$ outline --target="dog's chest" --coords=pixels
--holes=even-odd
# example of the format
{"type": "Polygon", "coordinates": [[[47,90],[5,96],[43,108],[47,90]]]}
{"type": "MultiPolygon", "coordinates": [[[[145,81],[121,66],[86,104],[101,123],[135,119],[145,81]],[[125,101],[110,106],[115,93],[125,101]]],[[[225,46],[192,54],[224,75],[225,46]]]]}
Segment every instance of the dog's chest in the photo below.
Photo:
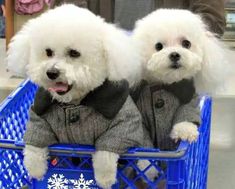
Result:
{"type": "Polygon", "coordinates": [[[139,103],[138,103],[142,113],[151,125],[157,129],[163,128],[167,129],[171,124],[175,113],[180,105],[180,101],[179,100],[175,95],[170,92],[165,90],[166,89],[161,89],[152,91],[150,87],[146,87],[143,92],[141,96],[141,98],[139,98],[139,103]]]}
{"type": "Polygon", "coordinates": [[[107,130],[109,123],[103,116],[90,107],[78,105],[66,106],[55,107],[53,114],[49,119],[50,124],[60,143],[72,143],[87,144],[94,145],[96,139],[107,130]]]}

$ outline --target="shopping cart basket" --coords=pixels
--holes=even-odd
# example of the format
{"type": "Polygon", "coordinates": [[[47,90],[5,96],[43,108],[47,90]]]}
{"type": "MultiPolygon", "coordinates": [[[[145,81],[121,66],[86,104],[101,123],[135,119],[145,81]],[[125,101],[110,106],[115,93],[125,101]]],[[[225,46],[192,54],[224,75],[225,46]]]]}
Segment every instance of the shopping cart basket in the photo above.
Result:
{"type": "MultiPolygon", "coordinates": [[[[24,186],[41,189],[47,188],[52,189],[67,189],[71,188],[86,189],[92,189],[99,188],[95,182],[91,160],[91,156],[95,151],[94,146],[74,145],[54,145],[50,147],[50,159],[48,163],[49,169],[43,180],[39,181],[30,178],[23,164],[23,159],[22,150],[24,146],[22,140],[28,119],[29,119],[28,111],[33,101],[38,86],[26,79],[0,106],[0,189],[10,189],[21,188],[24,186]]],[[[126,153],[121,156],[119,163],[117,177],[117,183],[112,187],[116,189],[125,188],[138,188],[142,189],[146,188],[161,189],[206,189],[207,185],[208,162],[209,150],[211,110],[211,98],[205,95],[201,97],[200,104],[202,123],[199,129],[200,133],[199,140],[195,143],[191,144],[182,141],[176,151],[160,151],[156,149],[150,149],[132,148],[126,153]],[[157,169],[159,173],[157,178],[153,181],[148,179],[145,173],[152,167],[157,169]],[[148,160],[151,164],[144,170],[140,170],[135,163],[140,159],[148,160]]]]}

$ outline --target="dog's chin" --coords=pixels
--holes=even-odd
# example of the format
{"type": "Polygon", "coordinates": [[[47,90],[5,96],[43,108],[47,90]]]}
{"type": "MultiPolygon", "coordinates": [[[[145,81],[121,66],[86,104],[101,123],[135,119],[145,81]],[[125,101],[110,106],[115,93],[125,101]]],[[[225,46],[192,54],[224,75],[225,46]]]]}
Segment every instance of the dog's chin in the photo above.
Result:
{"type": "Polygon", "coordinates": [[[147,81],[148,79],[151,83],[158,82],[166,84],[170,84],[181,81],[181,80],[186,79],[190,79],[194,77],[198,71],[192,70],[191,71],[186,69],[182,66],[178,66],[180,67],[170,67],[166,69],[151,70],[147,70],[147,81]]]}
{"type": "Polygon", "coordinates": [[[74,88],[73,84],[68,84],[68,82],[56,81],[58,82],[52,82],[46,86],[45,87],[51,94],[53,98],[60,102],[68,102],[72,100],[72,97],[71,92],[73,89],[74,88]]]}
{"type": "Polygon", "coordinates": [[[74,98],[72,94],[72,90],[68,91],[68,92],[63,94],[63,95],[56,92],[50,91],[51,95],[52,95],[53,99],[57,100],[58,102],[67,103],[72,102],[70,101],[74,100],[74,98]]]}
{"type": "Polygon", "coordinates": [[[151,82],[151,83],[158,82],[166,84],[170,84],[181,81],[181,80],[186,79],[190,79],[194,77],[201,69],[201,64],[197,57],[193,59],[189,59],[185,56],[186,58],[182,57],[184,60],[173,63],[167,59],[166,57],[164,62],[164,58],[155,57],[151,58],[146,67],[146,71],[145,75],[147,80],[151,82]]]}

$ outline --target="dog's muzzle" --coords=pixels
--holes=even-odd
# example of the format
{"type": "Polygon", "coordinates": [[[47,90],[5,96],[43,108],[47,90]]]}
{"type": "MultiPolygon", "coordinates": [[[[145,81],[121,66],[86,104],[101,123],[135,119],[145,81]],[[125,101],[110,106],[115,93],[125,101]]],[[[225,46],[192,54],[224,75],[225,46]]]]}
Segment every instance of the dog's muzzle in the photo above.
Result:
{"type": "Polygon", "coordinates": [[[50,88],[49,86],[48,91],[57,93],[59,95],[64,95],[70,91],[72,89],[73,85],[69,85],[67,82],[57,81],[61,79],[58,79],[60,75],[60,70],[57,69],[53,67],[53,68],[48,69],[46,73],[47,77],[51,80],[54,81],[50,84],[50,88]]]}

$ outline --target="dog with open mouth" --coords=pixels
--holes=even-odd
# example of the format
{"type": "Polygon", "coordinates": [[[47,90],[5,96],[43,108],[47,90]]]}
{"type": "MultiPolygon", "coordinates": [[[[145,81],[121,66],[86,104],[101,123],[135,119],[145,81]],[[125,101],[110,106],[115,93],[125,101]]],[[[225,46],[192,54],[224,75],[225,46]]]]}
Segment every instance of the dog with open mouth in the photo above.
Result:
{"type": "Polygon", "coordinates": [[[48,146],[57,143],[69,143],[95,145],[97,151],[92,156],[95,178],[98,185],[103,188],[110,188],[116,182],[116,176],[117,162],[120,154],[124,153],[129,147],[134,147],[143,146],[143,131],[141,115],[129,95],[129,86],[133,85],[140,78],[141,72],[140,66],[136,66],[139,55],[134,49],[130,39],[125,33],[114,26],[105,22],[86,9],[79,8],[73,5],[65,5],[49,11],[34,19],[29,21],[13,39],[10,44],[7,58],[9,66],[13,72],[24,73],[34,82],[40,86],[35,102],[30,111],[30,120],[28,124],[24,138],[26,145],[24,152],[24,163],[28,171],[30,176],[39,179],[43,177],[47,170],[48,146]],[[47,108],[41,109],[39,108],[45,99],[40,97],[40,92],[48,92],[54,101],[47,108]]]}

